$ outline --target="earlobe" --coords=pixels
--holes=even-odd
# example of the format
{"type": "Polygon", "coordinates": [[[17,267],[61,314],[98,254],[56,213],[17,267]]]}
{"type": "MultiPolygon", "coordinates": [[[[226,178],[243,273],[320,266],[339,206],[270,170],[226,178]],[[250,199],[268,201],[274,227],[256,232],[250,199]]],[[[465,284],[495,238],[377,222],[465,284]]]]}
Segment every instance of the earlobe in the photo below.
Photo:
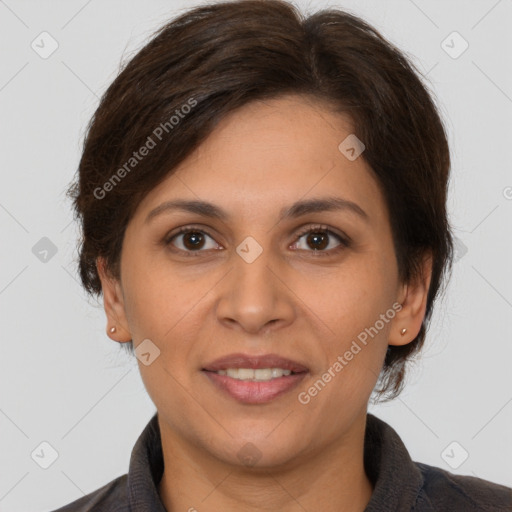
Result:
{"type": "Polygon", "coordinates": [[[102,290],[104,302],[104,308],[107,318],[107,335],[114,341],[122,343],[131,341],[132,338],[130,332],[126,326],[128,325],[126,319],[123,296],[119,281],[109,274],[106,268],[105,261],[102,257],[98,257],[96,261],[96,265],[102,286],[102,290]]]}
{"type": "Polygon", "coordinates": [[[416,338],[421,328],[426,312],[427,299],[429,290],[432,272],[432,257],[430,253],[424,257],[421,268],[421,273],[409,283],[405,283],[402,288],[402,295],[401,308],[394,318],[389,336],[388,345],[406,345],[416,338]]]}

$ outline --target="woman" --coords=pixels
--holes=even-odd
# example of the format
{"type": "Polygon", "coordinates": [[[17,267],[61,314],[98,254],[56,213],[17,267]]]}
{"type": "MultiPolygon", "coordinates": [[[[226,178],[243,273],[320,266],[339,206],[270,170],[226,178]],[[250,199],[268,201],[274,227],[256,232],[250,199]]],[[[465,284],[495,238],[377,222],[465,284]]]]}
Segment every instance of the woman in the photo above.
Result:
{"type": "Polygon", "coordinates": [[[59,511],[95,510],[208,511],[433,511],[511,510],[512,489],[477,478],[456,475],[412,460],[395,430],[366,410],[371,394],[390,400],[402,391],[406,361],[421,349],[437,295],[452,263],[453,244],[445,206],[450,163],[446,134],[436,106],[411,63],[377,31],[353,15],[333,9],[304,18],[293,6],[281,0],[227,2],[195,8],[167,24],[125,67],[106,92],[90,124],[75,184],[69,189],[83,232],[79,261],[82,283],[90,294],[103,295],[108,336],[136,354],[144,384],[157,410],[133,449],[129,472],[59,511]]]}

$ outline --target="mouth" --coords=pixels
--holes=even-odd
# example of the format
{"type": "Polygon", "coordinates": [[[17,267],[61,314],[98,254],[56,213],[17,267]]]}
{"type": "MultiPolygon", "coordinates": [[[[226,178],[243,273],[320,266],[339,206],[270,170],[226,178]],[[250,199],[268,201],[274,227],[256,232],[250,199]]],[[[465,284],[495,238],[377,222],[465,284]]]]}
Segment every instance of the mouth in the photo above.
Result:
{"type": "Polygon", "coordinates": [[[273,400],[291,391],[304,379],[309,372],[308,368],[300,363],[274,354],[259,356],[252,356],[244,354],[234,354],[214,361],[203,368],[202,372],[218,390],[241,403],[248,404],[262,404],[273,400]]]}

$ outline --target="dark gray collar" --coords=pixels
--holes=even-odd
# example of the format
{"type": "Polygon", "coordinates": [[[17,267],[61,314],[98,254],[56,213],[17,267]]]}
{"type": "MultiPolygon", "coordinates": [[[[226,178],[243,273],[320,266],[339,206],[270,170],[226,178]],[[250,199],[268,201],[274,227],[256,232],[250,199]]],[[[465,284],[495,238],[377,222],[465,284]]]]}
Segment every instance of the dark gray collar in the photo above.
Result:
{"type": "MultiPolygon", "coordinates": [[[[423,477],[421,471],[412,460],[405,446],[396,432],[392,427],[372,414],[368,413],[365,435],[364,454],[364,468],[374,487],[372,497],[364,512],[381,512],[385,510],[399,511],[412,509],[423,485],[423,477]]],[[[163,474],[164,464],[157,413],[156,412],[139,437],[132,451],[127,482],[130,508],[139,512],[166,512],[158,493],[158,485],[163,474]]]]}
{"type": "Polygon", "coordinates": [[[422,472],[412,460],[406,448],[398,434],[391,426],[368,412],[365,436],[364,451],[364,466],[367,474],[374,487],[373,494],[364,512],[401,511],[412,511],[424,482],[422,472]]]}

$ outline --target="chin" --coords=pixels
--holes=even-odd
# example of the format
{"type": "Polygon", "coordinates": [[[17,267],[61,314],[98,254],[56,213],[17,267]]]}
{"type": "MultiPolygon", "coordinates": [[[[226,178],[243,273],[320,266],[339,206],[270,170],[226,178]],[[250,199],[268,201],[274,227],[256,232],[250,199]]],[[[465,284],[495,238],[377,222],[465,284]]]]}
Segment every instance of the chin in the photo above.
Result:
{"type": "MultiPolygon", "coordinates": [[[[215,457],[230,465],[238,466],[242,469],[246,469],[250,471],[266,470],[280,468],[284,469],[288,466],[292,467],[296,466],[296,457],[304,451],[307,447],[294,444],[294,440],[287,433],[271,434],[273,439],[269,438],[267,433],[258,436],[248,431],[248,435],[220,441],[220,453],[213,447],[207,448],[215,457]],[[288,441],[285,445],[283,442],[286,439],[288,441]]],[[[296,441],[304,443],[303,437],[296,441]]],[[[274,425],[266,432],[271,432],[274,425]]]]}

